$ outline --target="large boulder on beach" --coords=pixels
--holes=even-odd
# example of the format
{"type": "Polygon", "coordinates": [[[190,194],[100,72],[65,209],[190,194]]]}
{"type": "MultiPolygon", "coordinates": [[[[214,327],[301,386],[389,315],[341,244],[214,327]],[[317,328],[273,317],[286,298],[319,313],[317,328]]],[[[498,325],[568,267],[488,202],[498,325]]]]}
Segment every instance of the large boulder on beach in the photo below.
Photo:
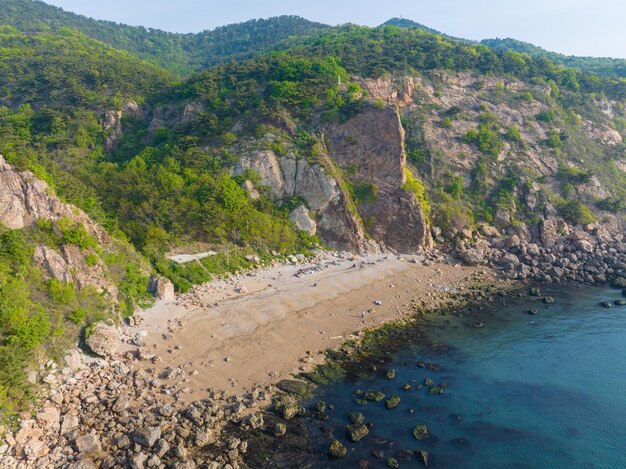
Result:
{"type": "Polygon", "coordinates": [[[156,298],[163,301],[171,302],[176,300],[176,296],[174,286],[172,282],[168,279],[163,277],[152,277],[150,284],[150,290],[155,297],[156,298]]]}
{"type": "Polygon", "coordinates": [[[118,329],[113,326],[100,322],[95,325],[92,332],[86,340],[87,346],[96,354],[104,357],[108,357],[114,355],[121,345],[121,338],[118,329]]]}

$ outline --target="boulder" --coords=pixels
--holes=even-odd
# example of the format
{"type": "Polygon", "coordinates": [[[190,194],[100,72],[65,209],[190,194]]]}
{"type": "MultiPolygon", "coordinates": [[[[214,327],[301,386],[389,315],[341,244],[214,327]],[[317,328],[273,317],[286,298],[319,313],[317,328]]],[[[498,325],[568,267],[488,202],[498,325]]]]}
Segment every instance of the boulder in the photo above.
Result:
{"type": "Polygon", "coordinates": [[[328,451],[328,456],[332,458],[339,459],[344,458],[347,454],[347,450],[345,446],[341,442],[337,440],[333,440],[330,445],[328,451]]]}
{"type": "Polygon", "coordinates": [[[76,439],[75,443],[77,451],[80,453],[99,453],[101,450],[101,444],[99,439],[97,435],[93,434],[87,434],[76,439]]]}
{"type": "Polygon", "coordinates": [[[311,235],[315,235],[317,231],[317,224],[311,217],[309,211],[305,206],[301,205],[292,211],[289,215],[290,219],[298,229],[307,233],[311,235]]]}
{"type": "Polygon", "coordinates": [[[346,435],[349,441],[353,442],[357,442],[364,438],[369,434],[369,430],[367,426],[363,424],[351,424],[346,426],[346,435]]]}
{"type": "Polygon", "coordinates": [[[162,277],[152,277],[150,285],[150,290],[154,295],[157,299],[168,302],[172,302],[176,300],[176,296],[174,286],[170,280],[166,278],[162,277]]]}
{"type": "Polygon", "coordinates": [[[140,445],[146,447],[151,448],[161,437],[161,428],[157,426],[153,427],[146,427],[138,428],[133,435],[133,440],[140,445]]]}
{"type": "Polygon", "coordinates": [[[254,200],[258,200],[261,196],[261,195],[256,189],[253,184],[251,180],[247,180],[242,183],[241,187],[248,192],[250,198],[254,200]]]}
{"type": "Polygon", "coordinates": [[[55,408],[51,407],[44,407],[42,411],[37,414],[36,419],[39,424],[48,432],[58,432],[60,429],[60,415],[59,411],[55,408]]]}
{"type": "Polygon", "coordinates": [[[413,431],[413,435],[415,439],[420,440],[428,439],[430,435],[429,434],[426,425],[419,425],[415,426],[413,431]]]}
{"type": "Polygon", "coordinates": [[[86,340],[87,346],[95,353],[104,357],[109,357],[115,354],[121,345],[121,338],[118,329],[102,322],[95,324],[92,332],[86,340]]]}

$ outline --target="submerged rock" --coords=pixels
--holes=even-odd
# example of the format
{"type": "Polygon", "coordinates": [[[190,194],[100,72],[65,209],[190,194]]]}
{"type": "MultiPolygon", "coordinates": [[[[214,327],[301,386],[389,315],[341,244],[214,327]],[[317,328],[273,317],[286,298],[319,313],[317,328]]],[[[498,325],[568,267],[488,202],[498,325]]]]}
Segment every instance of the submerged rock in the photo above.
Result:
{"type": "Polygon", "coordinates": [[[388,458],[386,462],[387,466],[390,468],[396,469],[400,467],[400,465],[398,461],[394,458],[388,458]]]}
{"type": "Polygon", "coordinates": [[[276,437],[281,437],[285,435],[287,431],[287,427],[288,426],[283,423],[277,422],[272,429],[272,434],[276,437]]]}
{"type": "Polygon", "coordinates": [[[425,466],[428,467],[429,455],[430,454],[426,451],[422,450],[419,450],[416,452],[418,460],[425,466]]]}
{"type": "Polygon", "coordinates": [[[349,415],[350,422],[353,424],[361,424],[363,423],[365,418],[363,414],[359,412],[351,412],[349,415]]]}
{"type": "Polygon", "coordinates": [[[611,301],[604,301],[600,303],[600,307],[601,306],[605,308],[613,308],[614,305],[613,304],[611,301]]]}
{"type": "Polygon", "coordinates": [[[542,300],[544,304],[551,304],[555,303],[555,299],[554,298],[550,296],[547,296],[542,299],[542,300]]]}
{"type": "Polygon", "coordinates": [[[347,450],[345,446],[341,442],[337,440],[333,440],[330,445],[328,451],[328,456],[332,458],[339,459],[344,458],[347,454],[347,450]]]}
{"type": "Polygon", "coordinates": [[[400,404],[401,400],[399,396],[395,395],[389,398],[385,403],[385,407],[388,409],[392,409],[396,407],[400,404]]]}
{"type": "Polygon", "coordinates": [[[379,402],[385,399],[385,395],[383,392],[379,391],[369,391],[365,393],[364,398],[367,401],[379,402]]]}
{"type": "Polygon", "coordinates": [[[625,306],[626,304],[626,300],[622,299],[618,300],[616,300],[614,301],[614,305],[619,306],[625,306]]]}
{"type": "Polygon", "coordinates": [[[357,442],[364,438],[369,434],[369,430],[366,425],[362,424],[351,424],[346,426],[346,436],[350,442],[357,442]]]}
{"type": "Polygon", "coordinates": [[[414,438],[418,440],[423,440],[428,439],[430,435],[429,434],[426,425],[418,425],[414,427],[413,434],[414,438]]]}

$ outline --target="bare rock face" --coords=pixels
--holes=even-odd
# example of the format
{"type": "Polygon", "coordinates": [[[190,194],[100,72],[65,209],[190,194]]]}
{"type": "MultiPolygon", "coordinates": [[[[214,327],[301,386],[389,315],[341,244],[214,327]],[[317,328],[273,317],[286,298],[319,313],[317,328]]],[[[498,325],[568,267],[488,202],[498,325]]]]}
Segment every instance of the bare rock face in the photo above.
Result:
{"type": "Polygon", "coordinates": [[[122,115],[122,111],[106,111],[104,116],[103,129],[108,132],[105,143],[106,148],[109,150],[113,149],[122,136],[123,132],[121,122],[122,115]]]}
{"type": "Polygon", "coordinates": [[[86,339],[86,343],[93,352],[101,356],[106,357],[113,356],[119,348],[121,344],[121,338],[118,329],[101,322],[96,324],[91,335],[86,339]]]}
{"type": "Polygon", "coordinates": [[[346,197],[343,193],[338,183],[333,177],[326,173],[324,168],[318,164],[311,164],[305,160],[289,156],[285,157],[279,157],[273,152],[269,150],[264,150],[241,156],[239,164],[234,170],[235,174],[241,174],[247,169],[251,169],[260,175],[262,185],[269,187],[272,197],[277,200],[287,200],[296,197],[302,197],[313,214],[317,219],[316,233],[329,244],[337,249],[358,252],[363,252],[368,250],[364,232],[359,222],[347,207],[346,197]]]}
{"type": "Polygon", "coordinates": [[[349,168],[354,175],[349,177],[353,184],[369,184],[377,191],[370,200],[363,201],[358,208],[360,216],[364,220],[373,239],[395,249],[406,251],[412,251],[431,244],[430,231],[420,204],[411,193],[404,191],[406,160],[404,148],[404,132],[397,109],[393,106],[388,106],[381,110],[370,109],[357,115],[343,124],[329,129],[329,155],[344,169],[349,168]]]}
{"type": "MultiPolygon", "coordinates": [[[[0,156],[0,224],[12,229],[26,229],[42,219],[56,221],[63,219],[70,219],[77,225],[82,225],[89,234],[95,237],[103,247],[110,246],[112,242],[104,229],[95,223],[82,211],[71,205],[63,203],[56,197],[50,194],[50,190],[46,184],[27,171],[17,171],[0,156]]],[[[89,265],[85,256],[90,252],[84,252],[76,246],[63,245],[58,251],[42,244],[35,248],[33,261],[45,270],[50,277],[65,283],[73,283],[79,290],[91,285],[101,292],[108,292],[114,299],[117,295],[117,290],[107,274],[105,265],[100,260],[94,265],[89,265]]]]}
{"type": "Polygon", "coordinates": [[[315,235],[317,230],[317,224],[310,216],[309,210],[304,206],[301,205],[295,209],[290,213],[290,219],[296,226],[300,230],[306,232],[311,235],[315,235]]]}
{"type": "Polygon", "coordinates": [[[38,179],[30,171],[17,171],[0,156],[0,223],[11,229],[20,229],[30,226],[40,219],[46,219],[54,221],[64,218],[68,218],[83,225],[90,234],[96,237],[101,244],[109,243],[109,238],[103,228],[93,222],[85,213],[73,206],[62,202],[56,197],[50,194],[50,189],[46,183],[38,179]]]}

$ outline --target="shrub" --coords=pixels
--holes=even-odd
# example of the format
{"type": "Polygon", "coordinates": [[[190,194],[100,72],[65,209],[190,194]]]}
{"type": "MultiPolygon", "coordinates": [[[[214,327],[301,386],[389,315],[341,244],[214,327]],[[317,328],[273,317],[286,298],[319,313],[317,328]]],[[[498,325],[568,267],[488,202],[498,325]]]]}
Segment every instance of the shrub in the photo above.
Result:
{"type": "Polygon", "coordinates": [[[381,98],[376,98],[372,103],[373,108],[379,110],[381,110],[385,108],[385,103],[383,99],[381,98]]]}
{"type": "Polygon", "coordinates": [[[595,222],[596,218],[590,209],[579,201],[573,200],[565,201],[558,205],[558,210],[561,216],[566,220],[574,224],[590,224],[595,222]]]}
{"type": "Polygon", "coordinates": [[[431,212],[431,208],[427,198],[425,188],[422,182],[417,178],[413,174],[410,169],[405,167],[404,172],[405,172],[406,182],[402,186],[402,191],[413,194],[418,202],[419,202],[422,209],[426,218],[430,216],[431,212]]]}
{"type": "Polygon", "coordinates": [[[62,282],[55,279],[51,279],[49,283],[49,294],[52,301],[59,304],[64,305],[69,305],[75,301],[76,297],[76,292],[73,284],[62,282]]]}

